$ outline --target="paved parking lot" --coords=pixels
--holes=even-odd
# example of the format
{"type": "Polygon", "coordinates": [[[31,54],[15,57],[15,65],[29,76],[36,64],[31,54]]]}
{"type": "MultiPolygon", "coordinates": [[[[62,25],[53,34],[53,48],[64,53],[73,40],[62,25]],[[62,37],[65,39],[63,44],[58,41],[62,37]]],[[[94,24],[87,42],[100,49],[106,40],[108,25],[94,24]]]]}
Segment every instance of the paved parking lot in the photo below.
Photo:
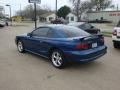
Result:
{"type": "Polygon", "coordinates": [[[108,47],[108,52],[105,56],[101,58],[96,61],[84,64],[72,64],[68,66],[64,69],[60,70],[53,67],[48,60],[45,59],[35,55],[29,53],[21,54],[17,51],[14,41],[15,36],[30,31],[32,27],[32,23],[31,25],[25,24],[21,25],[9,27],[6,27],[2,29],[0,29],[0,90],[120,90],[120,50],[115,49],[112,47],[112,43],[111,38],[105,38],[106,44],[108,47]]]}

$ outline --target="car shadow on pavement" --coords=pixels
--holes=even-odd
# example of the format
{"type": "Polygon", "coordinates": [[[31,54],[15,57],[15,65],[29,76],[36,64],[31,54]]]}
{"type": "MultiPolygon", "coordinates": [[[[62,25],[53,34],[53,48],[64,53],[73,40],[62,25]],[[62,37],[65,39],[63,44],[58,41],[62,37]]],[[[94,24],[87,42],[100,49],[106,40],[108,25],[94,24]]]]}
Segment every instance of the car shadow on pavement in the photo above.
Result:
{"type": "Polygon", "coordinates": [[[99,68],[102,66],[102,62],[98,61],[90,61],[92,62],[80,63],[69,63],[66,68],[67,69],[78,69],[83,70],[81,69],[88,70],[92,69],[96,68],[94,69],[99,68]]]}
{"type": "Polygon", "coordinates": [[[33,56],[38,59],[42,61],[50,62],[50,60],[49,59],[35,54],[28,52],[25,53],[28,55],[29,55],[33,56]]]}
{"type": "MultiPolygon", "coordinates": [[[[66,70],[64,71],[69,70],[78,70],[82,71],[80,70],[85,71],[83,70],[88,71],[94,71],[95,69],[95,72],[97,68],[98,70],[102,68],[100,67],[104,67],[104,63],[103,65],[102,61],[98,60],[94,61],[93,61],[85,63],[67,63],[67,65],[65,66],[66,67],[61,70],[66,70]]],[[[31,57],[31,55],[34,59],[35,57],[37,61],[38,60],[43,63],[45,64],[49,64],[48,67],[49,65],[51,69],[51,63],[49,59],[45,58],[35,54],[29,53],[31,52],[26,52],[25,54],[31,57]]]]}
{"type": "MultiPolygon", "coordinates": [[[[69,69],[80,69],[83,70],[81,69],[87,70],[88,68],[88,70],[96,68],[94,69],[99,68],[100,68],[102,64],[100,61],[90,61],[92,62],[82,63],[67,63],[67,64],[64,69],[66,70],[69,69]]],[[[46,58],[33,54],[32,54],[28,52],[27,51],[28,54],[33,56],[40,60],[40,61],[44,61],[46,63],[51,64],[50,60],[46,58]]]]}

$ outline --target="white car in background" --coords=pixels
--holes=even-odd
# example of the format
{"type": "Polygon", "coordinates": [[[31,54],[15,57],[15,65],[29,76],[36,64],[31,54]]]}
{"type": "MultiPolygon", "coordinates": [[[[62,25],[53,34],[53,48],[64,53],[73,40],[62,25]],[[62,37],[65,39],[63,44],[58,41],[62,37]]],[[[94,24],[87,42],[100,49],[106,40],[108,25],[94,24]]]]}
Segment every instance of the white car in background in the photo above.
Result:
{"type": "Polygon", "coordinates": [[[2,20],[1,18],[0,23],[0,27],[4,27],[6,25],[5,20],[2,20]]]}
{"type": "Polygon", "coordinates": [[[115,28],[114,28],[112,37],[114,48],[120,48],[120,20],[115,28]]]}

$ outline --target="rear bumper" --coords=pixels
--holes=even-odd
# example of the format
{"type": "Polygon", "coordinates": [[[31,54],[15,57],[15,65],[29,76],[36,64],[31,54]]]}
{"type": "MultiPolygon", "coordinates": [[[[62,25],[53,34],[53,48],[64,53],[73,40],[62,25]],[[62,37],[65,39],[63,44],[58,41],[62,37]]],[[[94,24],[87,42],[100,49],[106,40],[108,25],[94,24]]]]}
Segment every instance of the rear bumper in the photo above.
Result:
{"type": "Polygon", "coordinates": [[[95,60],[98,58],[99,58],[107,53],[107,47],[105,46],[101,46],[101,47],[88,50],[81,51],[77,51],[67,52],[66,51],[65,56],[68,62],[87,62],[95,60]]]}
{"type": "Polygon", "coordinates": [[[112,36],[113,43],[114,42],[120,42],[120,38],[119,38],[116,36],[112,36]]]}
{"type": "Polygon", "coordinates": [[[120,41],[114,40],[113,39],[113,43],[115,43],[120,44],[120,41]]]}
{"type": "Polygon", "coordinates": [[[120,44],[120,38],[119,38],[116,36],[112,36],[113,42],[114,43],[120,44]]]}

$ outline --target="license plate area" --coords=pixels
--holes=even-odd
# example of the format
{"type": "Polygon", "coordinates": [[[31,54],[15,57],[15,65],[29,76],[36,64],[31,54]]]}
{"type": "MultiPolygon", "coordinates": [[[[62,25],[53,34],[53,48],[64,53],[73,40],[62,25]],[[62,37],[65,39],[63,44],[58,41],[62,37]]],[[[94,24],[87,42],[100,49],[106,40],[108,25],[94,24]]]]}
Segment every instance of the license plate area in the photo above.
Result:
{"type": "Polygon", "coordinates": [[[97,43],[92,43],[92,48],[95,48],[99,45],[97,43]]]}

